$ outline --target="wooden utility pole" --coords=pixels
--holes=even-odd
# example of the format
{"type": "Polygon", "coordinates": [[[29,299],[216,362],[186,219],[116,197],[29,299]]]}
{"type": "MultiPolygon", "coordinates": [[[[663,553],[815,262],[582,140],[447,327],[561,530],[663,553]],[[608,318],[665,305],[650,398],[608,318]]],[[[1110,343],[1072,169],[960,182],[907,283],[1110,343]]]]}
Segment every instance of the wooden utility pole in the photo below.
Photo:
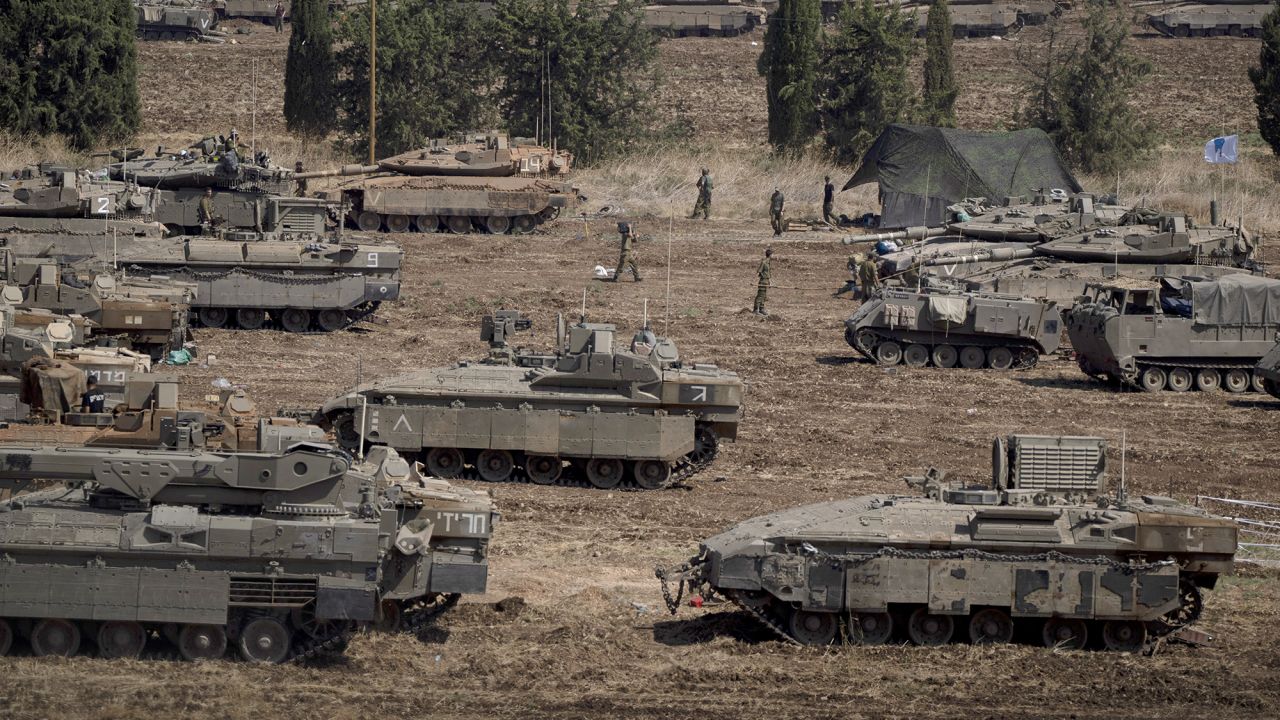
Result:
{"type": "Polygon", "coordinates": [[[376,163],[376,33],[376,16],[377,0],[370,0],[370,62],[369,131],[369,165],[376,163]]]}

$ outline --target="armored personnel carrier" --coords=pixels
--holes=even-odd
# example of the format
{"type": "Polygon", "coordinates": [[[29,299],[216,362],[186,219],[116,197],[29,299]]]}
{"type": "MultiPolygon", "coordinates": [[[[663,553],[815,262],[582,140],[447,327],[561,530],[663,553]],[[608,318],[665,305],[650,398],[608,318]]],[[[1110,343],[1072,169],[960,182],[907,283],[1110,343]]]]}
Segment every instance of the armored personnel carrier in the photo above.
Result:
{"type": "Polygon", "coordinates": [[[881,365],[905,364],[909,367],[976,368],[988,367],[999,370],[1033,368],[1041,354],[1050,354],[1058,348],[1061,334],[1059,310],[1055,303],[998,294],[951,292],[939,289],[917,291],[888,288],[864,302],[845,324],[845,338],[851,347],[881,365]]]}
{"type": "Polygon", "coordinates": [[[1280,280],[1247,275],[1234,275],[1207,281],[1185,278],[1165,278],[1149,287],[1092,285],[1066,315],[1067,331],[1082,371],[1093,377],[1101,377],[1154,392],[1166,389],[1176,391],[1225,389],[1230,392],[1263,391],[1265,378],[1253,369],[1280,337],[1280,280]]]}
{"type": "Polygon", "coordinates": [[[1236,523],[1163,496],[1128,497],[1123,481],[1115,497],[1104,497],[1105,442],[1099,438],[1014,435],[994,441],[992,480],[988,485],[952,484],[936,468],[906,482],[923,495],[866,496],[790,509],[748,520],[702,543],[700,552],[683,567],[657,571],[673,613],[682,593],[672,596],[666,584],[673,581],[729,599],[787,641],[805,645],[852,644],[879,645],[901,634],[920,646],[943,645],[959,634],[975,644],[1008,643],[1019,628],[1032,629],[1047,647],[1082,648],[1095,637],[1110,651],[1138,651],[1149,638],[1185,628],[1199,619],[1203,608],[1202,589],[1213,589],[1220,575],[1231,573],[1238,539],[1236,523]]]}
{"type": "Polygon", "coordinates": [[[73,656],[88,639],[105,658],[137,658],[147,645],[163,637],[187,660],[220,659],[231,645],[246,661],[273,663],[341,650],[355,626],[391,621],[416,626],[455,603],[461,594],[485,591],[488,543],[497,514],[488,495],[421,478],[413,467],[387,448],[377,448],[361,463],[335,447],[305,439],[295,444],[276,427],[277,449],[251,453],[213,452],[189,445],[184,450],[137,450],[102,447],[0,447],[0,486],[12,493],[0,506],[0,588],[0,655],[7,654],[22,639],[36,656],[73,656]],[[53,489],[18,493],[53,482],[53,489]]]}
{"type": "Polygon", "coordinates": [[[1254,377],[1261,378],[1263,389],[1272,396],[1280,400],[1280,343],[1276,344],[1258,363],[1253,372],[1254,377]]]}
{"type": "Polygon", "coordinates": [[[683,362],[674,343],[645,329],[636,335],[629,349],[614,348],[615,325],[581,322],[565,330],[562,320],[557,331],[557,349],[552,355],[512,349],[507,342],[516,330],[530,325],[517,311],[501,311],[483,320],[481,337],[491,344],[489,359],[424,370],[365,384],[327,401],[318,411],[317,422],[333,430],[343,447],[358,448],[363,443],[388,446],[422,456],[429,474],[446,478],[458,477],[469,464],[484,481],[505,481],[520,473],[536,484],[554,484],[563,477],[581,473],[592,486],[610,490],[629,479],[642,489],[656,489],[708,466],[717,454],[720,440],[736,440],[744,384],[736,374],[711,365],[683,362]]]}
{"type": "Polygon", "coordinates": [[[188,40],[221,43],[226,35],[217,30],[217,15],[209,3],[195,0],[135,0],[137,15],[137,38],[145,40],[188,40]]]}
{"type": "Polygon", "coordinates": [[[1263,19],[1273,4],[1265,2],[1241,2],[1230,0],[1201,0],[1197,2],[1162,2],[1149,7],[1146,19],[1147,24],[1166,36],[1177,38],[1215,36],[1260,37],[1263,19]]]}
{"type": "Polygon", "coordinates": [[[358,179],[342,182],[321,194],[329,202],[347,208],[346,221],[363,231],[434,232],[444,229],[454,233],[467,233],[477,229],[495,234],[532,232],[540,223],[556,218],[562,208],[576,202],[576,190],[562,178],[569,173],[572,157],[566,152],[553,150],[518,139],[512,144],[504,134],[466,137],[458,141],[433,140],[429,147],[382,160],[376,165],[351,165],[336,171],[305,172],[293,175],[296,180],[325,177],[362,176],[358,179]]]}
{"type": "Polygon", "coordinates": [[[644,25],[650,30],[666,36],[682,37],[689,36],[733,36],[750,32],[766,23],[767,12],[759,2],[738,0],[723,0],[719,2],[704,0],[661,0],[644,7],[644,25]]]}
{"type": "Polygon", "coordinates": [[[130,275],[194,284],[196,291],[191,306],[201,324],[211,328],[234,327],[251,330],[265,327],[270,319],[287,332],[336,332],[373,314],[381,303],[398,299],[403,252],[396,246],[346,243],[242,241],[241,234],[228,234],[225,239],[201,238],[174,238],[143,243],[139,241],[118,256],[118,264],[130,275]]]}

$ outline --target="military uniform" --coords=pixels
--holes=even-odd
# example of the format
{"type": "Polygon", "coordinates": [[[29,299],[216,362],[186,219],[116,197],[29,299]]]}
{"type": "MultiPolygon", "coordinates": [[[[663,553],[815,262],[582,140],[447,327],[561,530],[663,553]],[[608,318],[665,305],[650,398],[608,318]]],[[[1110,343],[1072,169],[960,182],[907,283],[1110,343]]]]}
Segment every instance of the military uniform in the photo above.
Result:
{"type": "Polygon", "coordinates": [[[711,204],[713,184],[712,178],[705,169],[697,182],[698,196],[691,218],[696,218],[700,213],[705,221],[709,218],[709,213],[711,204]]]}
{"type": "Polygon", "coordinates": [[[869,299],[875,291],[879,290],[880,286],[878,268],[873,255],[869,255],[858,265],[858,274],[863,300],[869,299]]]}
{"type": "Polygon", "coordinates": [[[771,197],[770,208],[771,223],[774,231],[774,236],[780,236],[784,232],[783,219],[784,195],[776,188],[771,197]]]}
{"type": "Polygon", "coordinates": [[[858,285],[859,269],[861,262],[861,254],[850,255],[847,261],[846,266],[849,273],[850,279],[846,281],[842,287],[833,293],[833,297],[838,297],[846,292],[851,292],[857,289],[858,285]]]}
{"type": "Polygon", "coordinates": [[[616,271],[613,278],[614,282],[620,282],[624,272],[630,271],[634,280],[638,282],[642,280],[633,254],[634,230],[628,223],[620,233],[621,237],[620,244],[620,255],[616,271]]]}
{"type": "Polygon", "coordinates": [[[833,185],[828,178],[824,187],[824,196],[822,209],[824,222],[831,224],[832,222],[834,203],[834,194],[835,190],[833,185]]]}
{"type": "Polygon", "coordinates": [[[207,195],[201,198],[198,208],[198,221],[205,229],[211,229],[214,222],[214,214],[212,198],[207,195]]]}
{"type": "Polygon", "coordinates": [[[753,312],[762,315],[766,315],[765,304],[767,300],[767,291],[770,283],[771,273],[770,262],[772,257],[767,252],[758,269],[758,288],[754,303],[753,312]]]}

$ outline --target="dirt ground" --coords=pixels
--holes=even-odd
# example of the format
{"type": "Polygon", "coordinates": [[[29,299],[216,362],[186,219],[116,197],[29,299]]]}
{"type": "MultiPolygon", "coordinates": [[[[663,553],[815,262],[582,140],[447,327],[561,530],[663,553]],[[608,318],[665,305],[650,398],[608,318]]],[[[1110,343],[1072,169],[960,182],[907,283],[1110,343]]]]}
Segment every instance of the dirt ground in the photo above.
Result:
{"type": "MultiPolygon", "coordinates": [[[[777,245],[768,320],[751,316],[755,266],[769,238],[766,223],[677,221],[669,241],[665,227],[640,226],[642,284],[593,282],[591,268],[617,259],[612,220],[562,221],[530,237],[437,235],[396,235],[407,252],[402,302],[383,307],[376,322],[328,337],[198,330],[202,364],[179,369],[186,401],[197,406],[217,377],[243,383],[262,408],[313,406],[356,381],[483,355],[478,319],[492,308],[520,308],[535,320],[527,345],[550,347],[556,312],[576,318],[584,295],[591,320],[617,322],[624,339],[640,324],[647,300],[651,323],[678,342],[684,357],[741,372],[750,386],[740,438],[686,488],[642,493],[468,483],[492,491],[503,514],[492,547],[489,593],[467,598],[425,638],[373,635],[356,638],[344,659],[317,666],[259,668],[233,662],[193,665],[156,659],[139,661],[0,659],[0,708],[5,718],[263,718],[285,713],[325,718],[496,717],[660,718],[973,717],[1266,717],[1280,714],[1277,577],[1247,566],[1209,595],[1203,626],[1219,638],[1213,648],[1172,647],[1152,658],[1097,652],[1053,652],[1030,646],[815,650],[789,647],[769,639],[748,617],[719,607],[666,614],[652,567],[687,559],[701,539],[748,517],[791,506],[874,492],[906,492],[899,478],[934,464],[975,480],[987,476],[991,437],[1014,432],[1102,435],[1112,440],[1115,467],[1122,436],[1130,491],[1276,500],[1280,473],[1274,451],[1280,436],[1280,402],[1256,395],[1119,393],[1086,381],[1070,360],[1056,357],[1027,372],[883,369],[858,360],[842,338],[842,322],[855,305],[829,296],[843,282],[845,251],[826,234],[798,234],[777,245]],[[525,599],[504,613],[493,604],[511,596],[525,599]]],[[[149,127],[158,133],[221,131],[229,119],[195,78],[234,72],[178,59],[178,53],[212,57],[212,48],[175,45],[142,52],[149,127]],[[172,71],[202,99],[176,105],[158,98],[156,79],[172,71]]],[[[726,113],[744,136],[758,136],[763,113],[746,107],[726,113]]],[[[1207,74],[1214,54],[1243,43],[1211,41],[1193,45],[1207,74]]],[[[218,48],[230,69],[259,44],[218,48]]],[[[1002,55],[988,60],[992,86],[1000,86],[1002,55]]],[[[693,39],[668,44],[684,53],[703,52],[693,39]]],[[[739,68],[706,86],[710,94],[741,73],[739,68]]],[[[979,102],[966,101],[964,113],[982,114],[979,102]]]]}

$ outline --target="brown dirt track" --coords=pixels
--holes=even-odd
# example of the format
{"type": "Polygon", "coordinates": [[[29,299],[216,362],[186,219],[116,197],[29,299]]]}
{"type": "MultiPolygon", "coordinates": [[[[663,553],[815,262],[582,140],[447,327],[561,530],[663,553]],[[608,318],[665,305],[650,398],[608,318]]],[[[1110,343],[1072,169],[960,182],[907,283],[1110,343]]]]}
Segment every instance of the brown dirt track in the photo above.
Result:
{"type": "MultiPolygon", "coordinates": [[[[427,639],[373,635],[356,638],[345,659],[314,667],[257,668],[234,662],[193,665],[167,661],[0,659],[0,708],[6,718],[256,718],[283,715],[342,718],[461,717],[704,718],[925,717],[1265,717],[1280,714],[1277,581],[1273,575],[1249,569],[1209,594],[1204,626],[1220,638],[1214,648],[1170,647],[1152,659],[1097,652],[1057,653],[1030,646],[812,650],[787,647],[769,638],[745,616],[716,608],[666,615],[651,568],[686,559],[701,538],[763,511],[865,493],[905,491],[898,478],[934,463],[976,480],[984,476],[992,436],[1012,432],[1126,435],[1131,490],[1189,497],[1199,493],[1274,500],[1280,476],[1274,450],[1280,437],[1280,402],[1252,395],[1115,393],[1089,382],[1064,358],[1025,372],[886,370],[855,360],[840,332],[853,304],[828,297],[843,280],[844,251],[820,234],[776,244],[775,283],[799,289],[774,289],[767,322],[749,315],[756,264],[768,237],[766,223],[681,221],[675,224],[669,331],[686,357],[739,371],[751,385],[740,439],[686,490],[615,492],[509,484],[490,486],[504,515],[493,544],[490,591],[447,614],[427,639]],[[526,599],[524,610],[498,611],[491,603],[514,595],[526,599]]],[[[561,222],[532,237],[397,235],[408,253],[402,302],[383,308],[380,323],[332,336],[198,331],[202,354],[218,357],[213,366],[182,368],[186,399],[197,405],[214,377],[243,381],[262,407],[313,406],[355,380],[357,358],[366,378],[480,355],[477,321],[489,309],[515,306],[535,318],[529,344],[548,347],[556,312],[575,315],[585,286],[590,318],[618,322],[624,338],[638,326],[645,298],[656,326],[663,327],[667,244],[664,223],[643,223],[639,252],[645,283],[613,285],[590,281],[590,268],[616,259],[612,221],[561,222]]],[[[196,106],[156,134],[202,129],[224,131],[216,106],[196,106]]],[[[155,63],[161,50],[146,50],[143,62],[155,63]]]]}

